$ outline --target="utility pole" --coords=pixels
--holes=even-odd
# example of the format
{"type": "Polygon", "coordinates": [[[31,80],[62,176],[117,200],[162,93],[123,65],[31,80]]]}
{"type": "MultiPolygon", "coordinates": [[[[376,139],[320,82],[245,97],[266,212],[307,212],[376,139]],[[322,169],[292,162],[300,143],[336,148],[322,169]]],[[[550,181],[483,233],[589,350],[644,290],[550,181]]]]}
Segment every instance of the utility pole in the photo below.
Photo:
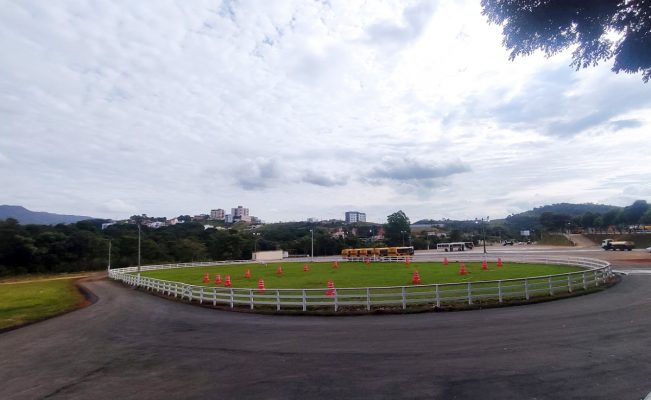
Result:
{"type": "Polygon", "coordinates": [[[138,261],[137,274],[138,278],[140,278],[141,270],[141,226],[139,221],[138,223],[138,261]]]}
{"type": "Polygon", "coordinates": [[[311,258],[313,262],[314,254],[314,229],[310,229],[311,235],[311,258]]]}
{"type": "MultiPolygon", "coordinates": [[[[486,248],[486,227],[484,222],[483,224],[483,228],[484,226],[483,233],[483,253],[485,254],[487,253],[486,248]]],[[[486,218],[486,223],[488,223],[489,219],[488,215],[486,218]]],[[[483,223],[483,219],[482,217],[482,221],[483,223]]]]}
{"type": "Polygon", "coordinates": [[[112,239],[109,239],[108,252],[108,260],[107,271],[110,271],[111,265],[111,247],[112,239]]]}

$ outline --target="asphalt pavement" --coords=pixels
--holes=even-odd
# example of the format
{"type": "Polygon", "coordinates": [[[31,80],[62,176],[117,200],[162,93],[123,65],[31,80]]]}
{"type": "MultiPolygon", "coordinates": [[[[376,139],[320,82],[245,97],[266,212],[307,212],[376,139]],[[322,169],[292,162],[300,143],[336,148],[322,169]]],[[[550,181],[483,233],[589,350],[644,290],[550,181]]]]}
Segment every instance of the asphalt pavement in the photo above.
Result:
{"type": "Polygon", "coordinates": [[[0,398],[5,399],[149,399],[172,398],[195,399],[612,399],[644,399],[651,390],[651,275],[630,275],[610,289],[590,295],[525,306],[470,311],[336,317],[258,315],[208,309],[163,299],[104,279],[84,283],[100,299],[90,307],[0,335],[0,398]]]}

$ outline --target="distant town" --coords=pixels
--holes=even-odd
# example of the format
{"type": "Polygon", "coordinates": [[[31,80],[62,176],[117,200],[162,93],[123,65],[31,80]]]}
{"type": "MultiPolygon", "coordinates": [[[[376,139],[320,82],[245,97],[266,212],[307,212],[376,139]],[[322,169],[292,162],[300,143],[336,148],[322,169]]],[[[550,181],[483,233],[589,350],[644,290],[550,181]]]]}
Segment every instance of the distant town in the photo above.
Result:
{"type": "MultiPolygon", "coordinates": [[[[260,218],[250,215],[250,209],[239,204],[237,207],[231,208],[231,212],[227,214],[223,208],[211,209],[209,213],[205,214],[198,214],[193,216],[187,215],[182,215],[173,218],[159,217],[150,217],[145,214],[132,216],[128,219],[115,221],[111,220],[101,224],[102,230],[113,225],[123,223],[139,224],[154,229],[189,222],[196,222],[203,223],[205,229],[215,228],[218,229],[225,229],[225,227],[239,223],[245,223],[253,226],[265,224],[260,218]]],[[[362,222],[366,222],[366,213],[357,211],[345,211],[343,221],[347,224],[352,224],[362,222]]],[[[324,222],[315,218],[308,218],[306,221],[311,223],[324,222]]],[[[329,220],[332,222],[341,220],[329,220]]]]}

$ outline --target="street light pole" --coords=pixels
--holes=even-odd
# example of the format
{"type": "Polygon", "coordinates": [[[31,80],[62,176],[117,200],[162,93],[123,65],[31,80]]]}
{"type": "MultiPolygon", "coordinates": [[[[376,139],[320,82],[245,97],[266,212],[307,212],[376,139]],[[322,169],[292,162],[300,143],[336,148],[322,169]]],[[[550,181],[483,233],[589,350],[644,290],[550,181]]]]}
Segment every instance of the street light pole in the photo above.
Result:
{"type": "Polygon", "coordinates": [[[311,235],[311,259],[313,262],[314,254],[314,230],[312,229],[310,229],[311,235]]]}
{"type": "MultiPolygon", "coordinates": [[[[483,226],[483,253],[485,254],[487,253],[486,248],[486,227],[484,223],[483,226]]],[[[488,215],[486,218],[486,223],[488,223],[489,219],[488,215]]],[[[483,217],[482,219],[482,223],[484,221],[483,217]]]]}
{"type": "Polygon", "coordinates": [[[253,233],[254,237],[254,254],[257,253],[257,242],[259,239],[260,233],[253,233]]]}
{"type": "Polygon", "coordinates": [[[110,271],[111,265],[111,247],[112,241],[113,240],[109,239],[108,252],[108,260],[107,271],[110,271]]]}
{"type": "Polygon", "coordinates": [[[141,270],[141,226],[139,222],[138,224],[138,261],[137,274],[138,278],[140,278],[141,270]]]}
{"type": "Polygon", "coordinates": [[[404,238],[404,234],[407,232],[403,230],[402,232],[401,230],[402,243],[403,248],[405,245],[404,238]]]}

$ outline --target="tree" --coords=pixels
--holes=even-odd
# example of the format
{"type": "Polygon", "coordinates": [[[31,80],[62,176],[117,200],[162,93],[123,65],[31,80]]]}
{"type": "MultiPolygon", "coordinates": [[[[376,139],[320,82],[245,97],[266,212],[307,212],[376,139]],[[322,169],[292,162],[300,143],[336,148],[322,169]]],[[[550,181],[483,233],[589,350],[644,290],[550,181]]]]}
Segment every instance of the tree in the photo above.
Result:
{"type": "Polygon", "coordinates": [[[390,245],[402,245],[404,240],[408,239],[411,234],[410,225],[410,220],[402,210],[392,214],[387,217],[387,224],[385,230],[385,235],[390,245]]]}
{"type": "Polygon", "coordinates": [[[521,55],[529,55],[537,50],[542,50],[547,56],[551,56],[576,44],[571,65],[577,69],[596,65],[600,62],[614,57],[613,72],[637,73],[641,71],[645,84],[651,77],[651,0],[640,0],[634,1],[612,0],[587,1],[582,0],[482,0],[483,14],[488,17],[489,22],[503,26],[503,44],[511,51],[510,60],[521,55]]]}
{"type": "Polygon", "coordinates": [[[639,221],[642,224],[651,224],[651,206],[641,217],[639,221]]]}
{"type": "Polygon", "coordinates": [[[626,207],[622,210],[621,217],[622,223],[627,224],[637,224],[642,216],[645,214],[650,207],[648,203],[644,200],[637,200],[631,205],[626,207]]]}

